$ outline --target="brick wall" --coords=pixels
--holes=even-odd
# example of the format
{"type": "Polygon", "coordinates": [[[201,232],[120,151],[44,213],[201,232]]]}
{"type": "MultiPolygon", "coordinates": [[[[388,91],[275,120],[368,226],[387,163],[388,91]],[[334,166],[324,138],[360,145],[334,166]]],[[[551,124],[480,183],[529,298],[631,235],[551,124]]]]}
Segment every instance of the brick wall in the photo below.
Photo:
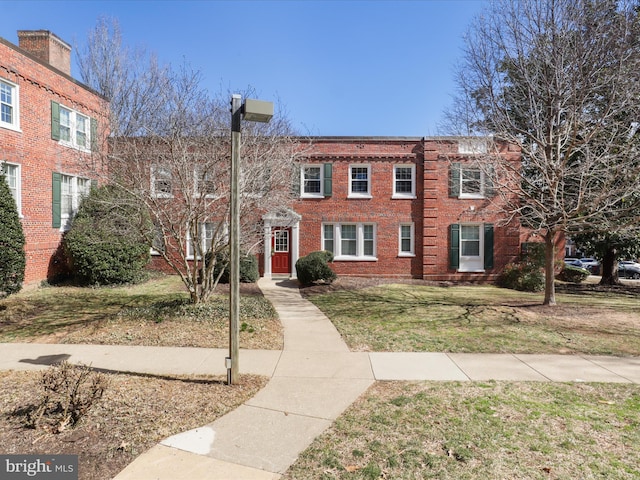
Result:
{"type": "Polygon", "coordinates": [[[96,155],[65,146],[51,138],[51,100],[98,120],[99,145],[103,144],[107,134],[108,120],[108,104],[103,98],[65,74],[51,67],[3,39],[0,39],[0,78],[18,86],[19,102],[20,132],[0,127],[0,161],[21,165],[21,207],[23,229],[25,233],[27,262],[25,276],[25,285],[52,278],[61,267],[57,253],[62,236],[61,229],[52,227],[52,171],[88,178],[96,178],[96,155]]]}

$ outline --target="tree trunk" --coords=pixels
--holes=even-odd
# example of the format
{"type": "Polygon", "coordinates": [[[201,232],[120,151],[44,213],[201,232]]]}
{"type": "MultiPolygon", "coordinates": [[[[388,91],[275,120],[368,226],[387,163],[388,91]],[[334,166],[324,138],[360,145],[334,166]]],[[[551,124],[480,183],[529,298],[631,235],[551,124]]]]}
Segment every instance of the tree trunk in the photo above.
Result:
{"type": "Polygon", "coordinates": [[[605,252],[602,261],[601,270],[602,277],[599,285],[619,285],[620,283],[619,279],[616,259],[617,253],[615,248],[608,248],[605,252]]]}
{"type": "Polygon", "coordinates": [[[556,306],[555,291],[555,230],[548,229],[545,238],[545,293],[543,305],[550,306],[556,306]]]}

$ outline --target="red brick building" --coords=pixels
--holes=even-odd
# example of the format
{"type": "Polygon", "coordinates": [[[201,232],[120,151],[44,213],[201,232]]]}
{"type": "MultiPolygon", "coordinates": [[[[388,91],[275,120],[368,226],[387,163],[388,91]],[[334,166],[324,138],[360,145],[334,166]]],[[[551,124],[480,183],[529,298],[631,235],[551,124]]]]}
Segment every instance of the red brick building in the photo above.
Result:
{"type": "MultiPolygon", "coordinates": [[[[265,276],[280,275],[295,276],[295,262],[300,257],[317,250],[331,250],[335,258],[332,267],[338,275],[387,276],[459,281],[491,281],[510,262],[517,258],[520,250],[521,229],[517,221],[504,226],[505,214],[500,211],[501,196],[495,194],[500,185],[494,185],[492,178],[477,160],[485,154],[490,145],[481,139],[457,137],[316,137],[301,163],[299,197],[289,212],[265,216],[265,253],[261,260],[265,276]]],[[[507,145],[498,145],[502,159],[517,164],[521,161],[519,151],[507,145]]]]}
{"type": "Polygon", "coordinates": [[[26,263],[25,284],[30,284],[55,277],[60,267],[56,255],[61,239],[83,196],[87,194],[94,178],[97,154],[107,135],[109,109],[108,102],[94,91],[70,77],[71,47],[49,31],[18,31],[19,47],[0,37],[0,164],[16,202],[26,238],[26,263]]]}

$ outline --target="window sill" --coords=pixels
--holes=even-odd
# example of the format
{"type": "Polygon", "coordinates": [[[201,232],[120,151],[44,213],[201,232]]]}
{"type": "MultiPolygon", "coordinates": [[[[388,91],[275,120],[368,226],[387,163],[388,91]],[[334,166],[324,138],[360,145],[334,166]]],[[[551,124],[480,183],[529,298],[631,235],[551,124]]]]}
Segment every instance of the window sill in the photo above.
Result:
{"type": "Polygon", "coordinates": [[[487,198],[483,195],[481,194],[460,194],[458,198],[462,200],[468,199],[475,200],[481,200],[487,198]]]}
{"type": "Polygon", "coordinates": [[[0,128],[2,128],[13,131],[19,133],[23,133],[19,126],[16,126],[12,124],[4,123],[0,123],[0,128]]]}
{"type": "Polygon", "coordinates": [[[403,258],[414,258],[417,256],[413,253],[410,253],[402,252],[398,254],[398,257],[403,258]]]}
{"type": "Polygon", "coordinates": [[[458,273],[486,273],[486,271],[485,269],[473,270],[465,270],[459,269],[455,271],[458,273]]]}
{"type": "Polygon", "coordinates": [[[372,199],[373,197],[372,195],[362,194],[349,194],[347,198],[350,199],[372,199]]]}
{"type": "Polygon", "coordinates": [[[335,256],[333,261],[345,261],[347,262],[352,261],[357,262],[355,261],[362,262],[376,262],[378,261],[377,257],[354,256],[337,256],[336,258],[335,256]]]}
{"type": "Polygon", "coordinates": [[[317,194],[310,194],[306,193],[308,194],[303,194],[299,197],[302,199],[321,199],[325,198],[325,195],[319,193],[317,194]]]}
{"type": "Polygon", "coordinates": [[[405,195],[395,194],[390,198],[395,199],[413,200],[417,198],[417,196],[413,195],[405,195]]]}

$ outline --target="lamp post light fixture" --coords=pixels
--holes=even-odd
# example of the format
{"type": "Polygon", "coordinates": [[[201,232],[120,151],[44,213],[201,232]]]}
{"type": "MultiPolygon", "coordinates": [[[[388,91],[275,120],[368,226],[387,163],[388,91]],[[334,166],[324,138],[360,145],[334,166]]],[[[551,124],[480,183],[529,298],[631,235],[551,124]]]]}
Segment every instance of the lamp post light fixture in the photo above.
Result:
{"type": "Polygon", "coordinates": [[[240,95],[234,94],[231,99],[231,155],[230,178],[230,283],[229,310],[229,355],[226,359],[225,363],[227,370],[227,382],[230,386],[238,381],[239,365],[239,320],[240,302],[239,275],[240,253],[240,207],[239,188],[240,166],[241,120],[268,123],[273,116],[273,103],[258,100],[246,99],[244,104],[240,95]]]}

